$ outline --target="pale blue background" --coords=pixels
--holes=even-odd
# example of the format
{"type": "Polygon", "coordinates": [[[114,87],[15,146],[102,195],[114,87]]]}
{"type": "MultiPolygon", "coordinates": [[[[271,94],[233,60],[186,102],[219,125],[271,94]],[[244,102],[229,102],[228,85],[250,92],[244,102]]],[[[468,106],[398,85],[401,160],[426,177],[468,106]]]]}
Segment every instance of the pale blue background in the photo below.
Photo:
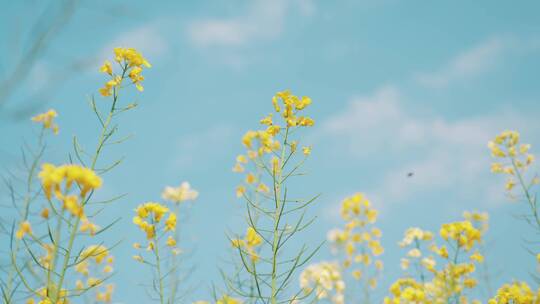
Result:
{"type": "MultiPolygon", "coordinates": [[[[382,295],[399,273],[399,258],[405,254],[396,244],[407,227],[416,226],[436,230],[440,223],[460,219],[462,210],[485,210],[491,214],[488,261],[496,274],[496,284],[513,279],[530,280],[529,272],[534,272],[535,259],[523,249],[525,238],[532,237],[531,229],[512,217],[527,210],[504,198],[502,177],[490,175],[487,140],[505,128],[518,128],[526,141],[538,146],[540,98],[540,26],[538,1],[351,1],[282,0],[270,1],[218,1],[81,1],[74,16],[53,41],[3,111],[15,110],[24,97],[38,91],[38,101],[46,103],[34,112],[53,107],[59,111],[60,135],[51,142],[50,161],[65,162],[72,136],[76,134],[86,147],[95,147],[98,125],[87,106],[86,98],[97,91],[104,78],[96,69],[115,46],[137,47],[154,66],[145,72],[145,93],[131,96],[141,106],[120,119],[120,134],[134,133],[134,139],[110,151],[108,160],[125,155],[128,159],[120,168],[104,177],[105,185],[98,195],[106,197],[126,192],[130,195],[118,202],[102,218],[103,225],[119,216],[122,220],[107,237],[108,243],[124,238],[125,242],[113,252],[117,256],[116,299],[119,303],[142,303],[143,291],[136,287],[146,269],[133,261],[131,243],[140,236],[131,223],[132,209],[141,202],[159,199],[161,188],[188,180],[201,194],[191,209],[186,223],[180,223],[189,248],[197,250],[188,264],[197,265],[190,284],[198,287],[190,300],[208,299],[210,282],[221,283],[217,270],[230,249],[224,231],[243,231],[242,204],[235,199],[234,189],[240,178],[231,172],[235,156],[243,150],[239,139],[245,130],[256,128],[259,119],[271,111],[270,97],[278,90],[289,88],[297,94],[312,96],[313,104],[308,111],[318,124],[305,134],[313,145],[313,155],[306,167],[310,175],[303,180],[302,193],[324,193],[312,212],[320,217],[305,240],[313,244],[325,238],[326,230],[341,224],[338,213],[340,199],[357,191],[366,192],[381,213],[379,224],[383,231],[385,273],[377,294],[382,295]],[[57,75],[68,75],[52,92],[40,93],[57,75]],[[66,69],[70,62],[85,61],[83,69],[66,69]]],[[[29,25],[50,3],[43,1],[3,1],[0,13],[0,64],[2,77],[13,68],[29,34],[29,25]]],[[[33,127],[28,119],[14,120],[4,115],[0,121],[0,165],[10,169],[18,155],[22,139],[31,140],[33,127]]],[[[315,260],[331,259],[328,248],[324,248],[315,260]]]]}

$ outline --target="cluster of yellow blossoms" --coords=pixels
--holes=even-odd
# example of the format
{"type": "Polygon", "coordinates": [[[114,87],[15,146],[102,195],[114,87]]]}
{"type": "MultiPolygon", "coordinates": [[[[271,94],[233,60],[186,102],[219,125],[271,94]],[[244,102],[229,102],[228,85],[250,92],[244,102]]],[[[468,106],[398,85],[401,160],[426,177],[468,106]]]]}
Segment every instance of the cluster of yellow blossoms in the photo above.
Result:
{"type": "Polygon", "coordinates": [[[345,254],[345,259],[342,265],[346,268],[352,267],[351,274],[355,280],[360,280],[364,279],[371,288],[375,288],[377,283],[377,278],[382,270],[383,266],[382,261],[375,259],[385,251],[380,242],[382,233],[379,229],[373,226],[377,219],[378,212],[371,205],[370,201],[361,193],[357,193],[344,199],[342,203],[341,216],[346,222],[344,230],[338,229],[331,230],[328,234],[328,240],[332,243],[332,248],[335,253],[343,251],[345,254]],[[370,265],[374,265],[374,269],[370,269],[370,265]]]}
{"type": "Polygon", "coordinates": [[[216,302],[216,304],[241,304],[242,302],[238,299],[232,297],[228,295],[223,295],[222,298],[218,299],[216,302]]]}
{"type": "MultiPolygon", "coordinates": [[[[529,153],[531,146],[530,144],[520,144],[520,137],[518,132],[507,130],[496,136],[495,139],[489,142],[488,146],[491,151],[492,156],[501,160],[491,164],[491,172],[499,174],[506,174],[509,176],[505,187],[507,191],[511,191],[516,185],[518,181],[522,182],[523,174],[530,165],[532,165],[535,159],[534,155],[529,153]]],[[[540,181],[535,177],[531,182],[531,184],[538,184],[540,181]]]]}
{"type": "MultiPolygon", "coordinates": [[[[158,246],[157,242],[161,237],[157,235],[159,230],[163,229],[163,233],[172,232],[176,231],[177,218],[176,214],[172,212],[166,207],[156,202],[148,202],[138,206],[135,211],[137,215],[133,217],[133,223],[141,229],[145,233],[148,241],[147,250],[156,252],[158,246]],[[166,218],[162,227],[159,225],[164,217],[166,218]]],[[[169,235],[166,240],[166,245],[172,249],[173,254],[179,254],[179,251],[176,247],[177,243],[175,239],[172,235],[169,235]]],[[[132,256],[136,261],[143,262],[144,258],[140,255],[132,256]]],[[[136,249],[141,249],[141,243],[134,243],[133,246],[136,249]]]]}
{"type": "Polygon", "coordinates": [[[31,225],[29,221],[24,221],[19,224],[19,228],[16,233],[16,237],[17,239],[21,239],[27,234],[31,235],[32,233],[32,229],[31,225]]]}
{"type": "Polygon", "coordinates": [[[402,278],[394,282],[389,289],[392,295],[392,298],[387,297],[383,300],[385,304],[391,304],[412,303],[423,304],[432,303],[426,300],[426,296],[423,285],[415,280],[411,278],[402,278]]]}
{"type": "Polygon", "coordinates": [[[443,224],[440,230],[440,235],[443,239],[447,241],[451,240],[456,242],[459,248],[463,248],[467,251],[471,250],[471,248],[481,240],[481,231],[474,227],[472,223],[468,221],[463,221],[459,222],[452,222],[454,223],[443,224]]]}
{"type": "MultiPolygon", "coordinates": [[[[431,257],[426,257],[422,258],[421,244],[424,242],[428,242],[433,240],[433,233],[416,227],[411,227],[406,230],[404,237],[398,244],[403,248],[412,247],[406,254],[407,257],[401,259],[401,268],[404,270],[408,270],[412,259],[414,265],[418,267],[424,267],[431,271],[432,271],[435,265],[435,260],[431,257]]],[[[444,246],[442,250],[447,250],[444,246]]]]}
{"type": "Polygon", "coordinates": [[[455,299],[462,303],[469,303],[465,290],[474,288],[478,283],[472,276],[476,269],[476,263],[482,263],[484,259],[483,255],[478,251],[470,252],[481,243],[483,230],[479,229],[487,229],[487,214],[475,212],[464,212],[465,221],[443,224],[440,229],[439,234],[448,245],[436,246],[433,233],[415,227],[407,230],[403,239],[399,244],[402,248],[408,248],[407,257],[401,260],[401,266],[403,270],[408,270],[412,262],[417,278],[412,274],[395,282],[390,289],[391,296],[385,298],[385,303],[445,303],[450,299],[455,299]],[[426,254],[421,247],[428,241],[427,247],[434,255],[426,254]],[[440,259],[441,266],[437,267],[437,259],[440,259]]]}
{"type": "MultiPolygon", "coordinates": [[[[93,171],[87,168],[76,165],[68,165],[56,166],[47,163],[42,166],[39,176],[46,198],[52,200],[52,195],[62,203],[62,209],[68,211],[71,215],[81,219],[82,223],[80,227],[80,232],[88,232],[93,236],[98,227],[89,221],[84,212],[84,201],[86,196],[89,192],[101,187],[102,181],[100,177],[93,171]],[[77,185],[81,192],[77,195],[73,195],[69,194],[73,184],[77,185]]],[[[32,232],[31,226],[28,221],[20,222],[16,237],[19,239],[32,232]]],[[[46,207],[40,214],[45,219],[49,219],[49,211],[46,207]]]]}
{"type": "Polygon", "coordinates": [[[246,254],[250,257],[253,262],[257,262],[259,260],[259,256],[256,252],[256,248],[260,246],[263,240],[262,238],[253,227],[248,227],[246,233],[246,234],[244,239],[235,238],[237,239],[232,239],[231,243],[234,248],[238,248],[242,253],[246,254]]]}
{"type": "MultiPolygon", "coordinates": [[[[86,284],[80,279],[76,281],[76,289],[83,293],[87,289],[102,286],[104,280],[102,277],[101,279],[94,276],[90,276],[91,273],[100,273],[103,275],[110,275],[113,271],[112,265],[114,261],[114,257],[110,254],[108,249],[102,245],[91,245],[84,249],[79,255],[78,262],[75,267],[75,270],[85,278],[86,284]]],[[[114,284],[107,284],[100,290],[96,291],[95,297],[95,301],[99,303],[111,303],[112,299],[112,294],[114,290],[114,284]]]]}
{"type": "MultiPolygon", "coordinates": [[[[241,304],[242,302],[242,301],[236,298],[234,298],[228,295],[223,295],[221,298],[216,301],[216,304],[241,304]]],[[[210,302],[208,301],[196,301],[191,304],[210,304],[210,302]]]]}
{"type": "Polygon", "coordinates": [[[48,129],[52,130],[54,134],[58,134],[59,130],[58,124],[54,123],[54,119],[58,116],[57,112],[53,109],[51,109],[46,112],[37,115],[31,118],[31,120],[35,122],[42,123],[44,129],[48,129]]]}
{"type": "Polygon", "coordinates": [[[474,227],[480,231],[483,236],[487,231],[489,227],[489,217],[488,213],[484,212],[470,211],[464,211],[463,214],[463,218],[467,221],[471,223],[474,227]]]}
{"type": "Polygon", "coordinates": [[[540,303],[540,287],[535,293],[526,282],[514,282],[511,284],[506,284],[499,288],[496,295],[488,301],[488,304],[509,304],[513,303],[534,304],[540,303]]]}
{"type": "Polygon", "coordinates": [[[106,83],[104,87],[99,90],[100,94],[104,96],[109,96],[112,94],[112,90],[120,86],[125,78],[129,77],[131,81],[139,91],[143,91],[143,87],[141,83],[144,79],[144,78],[141,74],[143,67],[149,68],[151,67],[150,63],[146,60],[140,52],[132,48],[115,48],[114,51],[115,56],[114,60],[120,65],[122,71],[119,75],[114,73],[111,62],[107,61],[101,66],[100,71],[109,75],[112,78],[106,83]]]}
{"type": "Polygon", "coordinates": [[[154,202],[148,202],[138,206],[135,211],[137,215],[133,219],[133,223],[146,233],[147,240],[152,240],[156,238],[156,227],[167,214],[169,214],[164,224],[164,231],[174,231],[176,228],[176,214],[170,212],[168,208],[158,203],[154,202]]]}
{"type": "Polygon", "coordinates": [[[193,200],[197,199],[198,195],[197,191],[191,188],[190,184],[188,182],[184,182],[178,187],[172,187],[168,186],[163,190],[162,194],[162,198],[167,201],[169,201],[177,204],[186,201],[193,200]]]}
{"type": "Polygon", "coordinates": [[[64,193],[68,193],[73,183],[76,183],[80,189],[80,197],[85,197],[87,193],[102,186],[102,179],[90,169],[77,165],[65,165],[57,166],[47,163],[42,166],[42,170],[39,174],[46,197],[47,197],[50,201],[53,191],[57,199],[62,200],[66,197],[61,191],[63,183],[65,186],[64,193]]]}
{"type": "Polygon", "coordinates": [[[345,303],[345,298],[344,294],[345,290],[345,283],[342,277],[339,264],[338,263],[322,262],[317,264],[313,264],[307,267],[300,275],[300,286],[306,295],[315,292],[315,296],[318,300],[325,299],[330,299],[331,302],[335,304],[341,304],[345,303]]]}
{"type": "MultiPolygon", "coordinates": [[[[297,127],[309,127],[314,125],[314,120],[308,117],[300,116],[299,113],[312,103],[309,97],[300,97],[293,95],[288,91],[278,92],[272,99],[275,112],[280,113],[283,120],[282,124],[278,123],[273,119],[275,114],[270,114],[259,121],[267,128],[255,131],[251,130],[245,133],[242,139],[242,143],[247,149],[247,154],[237,156],[236,162],[232,172],[241,173],[245,172],[245,166],[251,161],[255,164],[256,168],[265,168],[273,175],[278,175],[282,169],[283,164],[280,163],[280,159],[275,156],[275,152],[282,148],[281,143],[277,136],[281,134],[285,137],[284,144],[288,146],[290,155],[296,152],[298,143],[295,141],[288,142],[287,137],[291,129],[297,127]],[[263,158],[264,155],[272,155],[268,166],[263,158]]],[[[260,175],[249,172],[245,178],[245,183],[237,187],[236,192],[237,197],[243,197],[249,187],[260,193],[267,193],[270,191],[269,187],[260,180],[260,175]]],[[[305,157],[311,153],[311,147],[303,147],[302,150],[305,157]]]]}
{"type": "Polygon", "coordinates": [[[64,289],[61,289],[58,294],[59,294],[59,298],[56,302],[56,303],[50,298],[48,294],[54,294],[59,289],[55,286],[48,286],[48,288],[44,287],[43,287],[36,291],[39,298],[38,302],[32,298],[27,299],[26,304],[69,304],[70,302],[68,299],[69,293],[68,295],[68,290],[64,289]]]}

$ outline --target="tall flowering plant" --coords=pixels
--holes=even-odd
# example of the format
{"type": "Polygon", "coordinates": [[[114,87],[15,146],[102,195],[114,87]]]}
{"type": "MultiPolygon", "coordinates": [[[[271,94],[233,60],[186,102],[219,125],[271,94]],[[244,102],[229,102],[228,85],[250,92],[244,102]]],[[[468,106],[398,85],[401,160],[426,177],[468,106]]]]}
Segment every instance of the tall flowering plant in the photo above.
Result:
{"type": "MultiPolygon", "coordinates": [[[[96,224],[98,220],[94,202],[92,198],[95,191],[101,187],[103,182],[100,176],[116,167],[122,160],[103,166],[99,161],[105,147],[109,145],[117,144],[125,140],[115,138],[118,127],[112,123],[117,114],[132,109],[133,105],[120,106],[120,91],[130,85],[134,85],[141,92],[142,70],[150,65],[139,52],[133,49],[118,48],[114,50],[116,67],[107,61],[100,70],[111,78],[100,91],[101,96],[112,99],[107,111],[104,115],[93,98],[90,104],[100,123],[100,132],[96,146],[92,153],[85,151],[75,136],[73,140],[74,153],[68,164],[56,165],[49,163],[42,164],[38,175],[44,202],[41,206],[31,206],[39,195],[29,199],[25,205],[26,209],[12,234],[10,271],[16,275],[10,276],[3,293],[4,302],[13,304],[14,286],[16,279],[26,290],[27,303],[50,304],[67,303],[73,298],[95,294],[90,298],[86,299],[92,302],[111,303],[114,285],[104,283],[112,276],[114,259],[110,253],[110,249],[97,242],[96,237],[107,230],[112,224],[102,227],[96,224]],[[39,217],[31,218],[29,210],[40,208],[39,217]]],[[[58,115],[53,109],[35,117],[31,120],[42,124],[42,130],[50,129],[56,134],[59,128],[53,119],[58,115]]],[[[34,176],[41,158],[37,156],[32,164],[30,176],[34,176]]],[[[114,198],[105,202],[113,202],[114,198]]]]}
{"type": "Polygon", "coordinates": [[[288,185],[291,179],[302,175],[301,168],[311,152],[310,146],[301,146],[298,135],[303,129],[314,125],[314,120],[301,114],[311,103],[311,98],[294,96],[289,90],[276,93],[272,100],[274,112],[260,120],[263,129],[255,131],[248,131],[241,140],[247,152],[238,156],[233,171],[244,176],[243,181],[237,188],[236,194],[245,201],[247,226],[245,234],[231,237],[232,246],[236,250],[241,267],[240,278],[225,277],[227,286],[230,291],[250,303],[291,303],[305,298],[301,291],[289,293],[286,291],[294,277],[294,273],[311,258],[317,248],[310,251],[304,244],[296,254],[286,257],[286,246],[292,238],[307,227],[312,221],[305,218],[306,208],[315,201],[316,197],[306,199],[294,198],[288,185]],[[245,280],[246,284],[236,284],[245,280]]]}

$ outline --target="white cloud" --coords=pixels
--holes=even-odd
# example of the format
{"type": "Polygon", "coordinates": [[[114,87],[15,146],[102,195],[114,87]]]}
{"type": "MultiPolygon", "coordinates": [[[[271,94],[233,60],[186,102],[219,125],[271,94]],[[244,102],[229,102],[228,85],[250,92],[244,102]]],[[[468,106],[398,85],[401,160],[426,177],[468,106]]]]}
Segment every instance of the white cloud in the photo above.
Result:
{"type": "MultiPolygon", "coordinates": [[[[379,194],[383,204],[390,204],[409,201],[420,196],[441,193],[449,193],[454,198],[462,198],[466,200],[485,200],[486,206],[495,204],[493,192],[497,180],[489,172],[490,157],[486,145],[487,141],[505,128],[521,130],[529,134],[536,134],[540,129],[540,122],[525,114],[506,111],[488,115],[451,120],[446,119],[439,115],[413,114],[414,110],[408,108],[398,89],[388,86],[376,90],[372,95],[354,98],[343,111],[334,115],[322,123],[323,132],[326,141],[334,137],[336,150],[346,150],[352,157],[367,160],[375,156],[400,161],[397,165],[393,162],[384,168],[386,172],[377,182],[377,186],[370,192],[379,194]],[[415,173],[411,178],[406,177],[409,172],[415,173]]],[[[499,202],[503,197],[502,188],[498,188],[499,194],[499,202]]]]}
{"type": "Polygon", "coordinates": [[[474,47],[459,54],[454,58],[444,67],[438,71],[427,73],[421,73],[416,76],[416,80],[421,84],[430,87],[444,87],[456,80],[466,78],[486,72],[498,62],[503,54],[508,48],[511,40],[498,37],[483,41],[474,47]]]}
{"type": "Polygon", "coordinates": [[[314,14],[316,10],[314,3],[310,0],[254,0],[243,14],[231,17],[223,18],[210,18],[195,20],[191,22],[187,28],[187,33],[192,43],[199,47],[236,47],[245,46],[255,41],[275,39],[281,35],[284,29],[285,21],[288,11],[292,8],[296,8],[303,15],[309,16],[314,14]]]}
{"type": "Polygon", "coordinates": [[[166,39],[161,35],[162,31],[158,23],[149,23],[127,32],[123,32],[105,46],[101,51],[100,58],[109,58],[112,49],[116,47],[130,47],[135,48],[143,53],[148,58],[156,58],[167,53],[169,49],[169,45],[166,39]]]}

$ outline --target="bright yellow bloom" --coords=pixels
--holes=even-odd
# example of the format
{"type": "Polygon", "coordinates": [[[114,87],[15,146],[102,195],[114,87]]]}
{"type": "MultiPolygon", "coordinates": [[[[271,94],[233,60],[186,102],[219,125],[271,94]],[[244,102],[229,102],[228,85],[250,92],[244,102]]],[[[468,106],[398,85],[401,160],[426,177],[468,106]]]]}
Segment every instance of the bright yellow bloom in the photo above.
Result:
{"type": "Polygon", "coordinates": [[[457,241],[458,246],[463,248],[467,251],[471,249],[473,245],[481,240],[481,234],[480,230],[476,229],[469,221],[464,221],[462,222],[456,222],[442,225],[440,232],[441,237],[446,240],[453,239],[451,240],[457,241]]]}
{"type": "Polygon", "coordinates": [[[260,236],[259,235],[253,227],[248,227],[246,235],[246,238],[247,246],[255,247],[260,245],[262,242],[262,237],[260,236]]]}
{"type": "Polygon", "coordinates": [[[248,160],[246,156],[244,155],[238,155],[236,159],[237,162],[243,164],[249,163],[248,162],[248,160]]]}
{"type": "Polygon", "coordinates": [[[245,182],[248,184],[252,184],[256,181],[256,177],[252,173],[248,173],[250,174],[247,174],[245,182]]]}
{"type": "Polygon", "coordinates": [[[221,299],[217,300],[216,304],[240,304],[243,303],[239,300],[235,298],[233,298],[227,295],[224,295],[221,299]]]}
{"type": "Polygon", "coordinates": [[[81,252],[80,257],[81,260],[92,259],[94,260],[96,264],[101,264],[109,256],[109,252],[107,248],[105,246],[101,245],[92,245],[87,247],[81,252]]]}
{"type": "Polygon", "coordinates": [[[167,231],[171,231],[175,230],[177,222],[177,218],[175,213],[170,213],[168,218],[167,219],[165,223],[165,230],[167,231]]]}
{"type": "Polygon", "coordinates": [[[523,282],[514,282],[511,284],[506,284],[499,288],[495,297],[489,300],[487,304],[508,303],[522,303],[526,304],[531,303],[539,303],[540,299],[540,295],[537,291],[536,293],[531,289],[527,283],[523,282]]]}
{"type": "Polygon", "coordinates": [[[42,218],[47,219],[49,218],[49,209],[47,208],[45,208],[41,211],[40,215],[42,218]]]}
{"type": "Polygon", "coordinates": [[[266,193],[267,193],[271,190],[263,183],[259,183],[259,185],[257,187],[257,191],[259,192],[266,193]]]}
{"type": "Polygon", "coordinates": [[[28,221],[24,221],[20,223],[19,228],[16,233],[16,237],[17,239],[21,239],[27,234],[32,234],[32,229],[31,225],[28,221]]]}
{"type": "Polygon", "coordinates": [[[255,251],[256,248],[262,244],[263,239],[256,231],[253,227],[248,227],[246,232],[245,239],[234,239],[231,241],[231,245],[236,248],[244,249],[248,254],[253,261],[257,262],[259,258],[255,251]]]}
{"type": "Polygon", "coordinates": [[[46,197],[50,200],[53,190],[58,200],[63,200],[64,196],[61,191],[61,186],[65,181],[65,191],[68,192],[74,182],[80,187],[80,197],[85,197],[88,192],[101,187],[102,183],[101,178],[90,169],[77,165],[67,165],[57,166],[47,163],[42,165],[42,169],[39,175],[46,197]]]}
{"type": "Polygon", "coordinates": [[[42,123],[44,129],[48,129],[52,130],[54,134],[58,134],[59,129],[58,125],[54,123],[54,119],[58,116],[57,112],[53,109],[51,109],[46,112],[37,115],[31,118],[32,121],[42,123]]]}
{"type": "Polygon", "coordinates": [[[80,231],[84,233],[88,232],[91,236],[94,236],[99,228],[100,227],[96,225],[90,221],[86,217],[82,217],[80,228],[80,231]]]}
{"type": "Polygon", "coordinates": [[[170,247],[175,247],[177,243],[175,239],[171,236],[170,236],[167,238],[166,245],[170,247]]]}
{"type": "Polygon", "coordinates": [[[480,252],[475,252],[474,254],[470,256],[470,259],[479,263],[482,263],[484,260],[484,256],[479,253],[480,252]]]}
{"type": "Polygon", "coordinates": [[[268,116],[260,120],[260,123],[264,125],[271,126],[272,126],[273,123],[272,118],[272,114],[269,114],[268,116]]]}
{"type": "Polygon", "coordinates": [[[120,86],[122,82],[127,76],[139,91],[143,91],[144,89],[141,83],[145,79],[141,74],[143,67],[150,68],[151,66],[149,62],[144,58],[140,52],[132,48],[114,48],[115,61],[122,67],[122,75],[114,75],[111,63],[106,60],[100,69],[100,71],[109,75],[110,75],[112,79],[106,83],[104,87],[99,90],[100,94],[104,96],[110,96],[112,89],[120,86]]]}
{"type": "Polygon", "coordinates": [[[111,61],[106,60],[102,66],[100,68],[100,72],[102,72],[108,74],[112,76],[112,66],[110,62],[111,61]]]}
{"type": "MultiPolygon", "coordinates": [[[[137,215],[133,219],[133,223],[146,233],[147,239],[151,239],[155,238],[156,234],[156,226],[166,214],[170,212],[168,208],[158,203],[152,202],[148,202],[138,206],[135,211],[137,215]]],[[[170,231],[175,230],[176,224],[176,216],[174,213],[170,213],[169,216],[165,222],[165,231],[170,231]]]]}
{"type": "Polygon", "coordinates": [[[238,186],[236,189],[236,195],[237,197],[241,197],[245,194],[246,190],[247,189],[243,186],[238,186]]]}

